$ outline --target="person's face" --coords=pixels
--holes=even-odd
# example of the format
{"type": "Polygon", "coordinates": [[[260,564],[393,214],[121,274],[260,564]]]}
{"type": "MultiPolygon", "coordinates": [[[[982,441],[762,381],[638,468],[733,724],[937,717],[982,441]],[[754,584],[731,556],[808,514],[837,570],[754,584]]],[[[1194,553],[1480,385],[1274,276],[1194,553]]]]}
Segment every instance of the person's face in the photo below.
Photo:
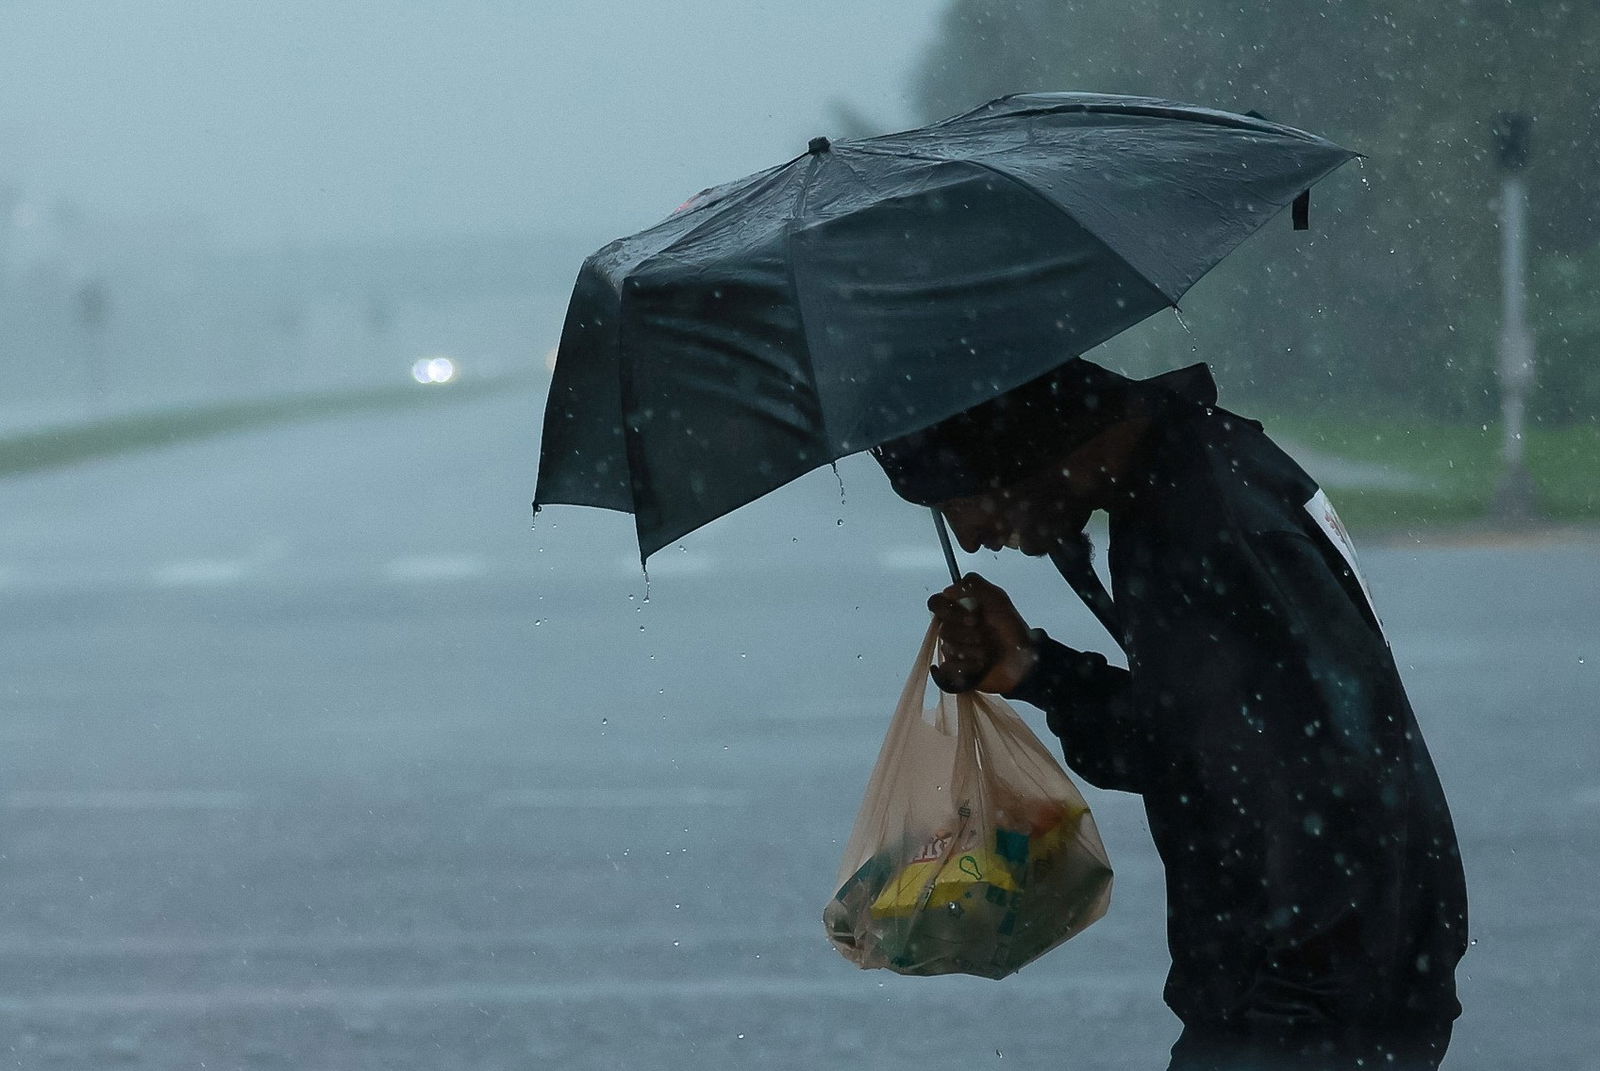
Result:
{"type": "Polygon", "coordinates": [[[937,506],[946,518],[959,544],[969,553],[985,548],[996,551],[1008,547],[1033,557],[1047,554],[1082,530],[1095,506],[1080,494],[1054,468],[1010,486],[977,495],[946,500],[937,506]]]}
{"type": "Polygon", "coordinates": [[[1081,533],[1094,509],[1110,507],[1131,464],[1134,450],[1149,424],[1146,418],[1139,417],[1121,422],[1075,451],[1066,459],[1011,485],[971,496],[950,499],[938,504],[960,545],[970,553],[982,548],[997,550],[1008,547],[1032,556],[1044,556],[1081,533]]]}

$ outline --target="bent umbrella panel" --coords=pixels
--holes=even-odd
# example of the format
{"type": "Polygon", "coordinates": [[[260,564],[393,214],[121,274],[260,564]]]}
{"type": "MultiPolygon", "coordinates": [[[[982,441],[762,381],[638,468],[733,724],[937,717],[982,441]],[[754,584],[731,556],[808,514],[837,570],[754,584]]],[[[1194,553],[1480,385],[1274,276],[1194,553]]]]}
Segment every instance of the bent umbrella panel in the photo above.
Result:
{"type": "Polygon", "coordinates": [[[536,505],[563,501],[633,512],[643,555],[823,464],[930,425],[1046,373],[1167,305],[1301,192],[1355,155],[1313,135],[1249,118],[1156,101],[1068,94],[1010,98],[923,130],[828,146],[707,193],[653,228],[611,244],[587,261],[575,286],[546,413],[536,505]]]}

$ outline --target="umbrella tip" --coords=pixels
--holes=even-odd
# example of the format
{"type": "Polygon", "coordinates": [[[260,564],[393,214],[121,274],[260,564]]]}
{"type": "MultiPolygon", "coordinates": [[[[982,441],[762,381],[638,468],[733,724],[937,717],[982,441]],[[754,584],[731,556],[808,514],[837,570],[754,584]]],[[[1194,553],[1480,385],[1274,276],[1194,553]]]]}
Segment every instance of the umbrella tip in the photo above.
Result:
{"type": "Polygon", "coordinates": [[[826,136],[819,136],[811,139],[808,144],[808,153],[812,155],[819,155],[830,151],[831,147],[831,142],[826,136]]]}

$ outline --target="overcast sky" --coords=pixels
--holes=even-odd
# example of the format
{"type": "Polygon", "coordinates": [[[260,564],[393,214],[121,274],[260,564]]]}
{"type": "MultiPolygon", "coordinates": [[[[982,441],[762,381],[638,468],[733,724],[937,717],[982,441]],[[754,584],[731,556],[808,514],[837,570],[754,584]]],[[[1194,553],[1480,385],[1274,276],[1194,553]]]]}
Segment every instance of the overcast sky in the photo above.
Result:
{"type": "Polygon", "coordinates": [[[0,0],[0,180],[41,199],[64,197],[95,213],[200,215],[223,244],[246,245],[388,234],[417,235],[555,226],[625,233],[656,220],[697,189],[797,155],[813,133],[830,133],[834,100],[842,100],[891,127],[911,122],[911,71],[935,31],[945,0],[253,0],[0,0]]]}

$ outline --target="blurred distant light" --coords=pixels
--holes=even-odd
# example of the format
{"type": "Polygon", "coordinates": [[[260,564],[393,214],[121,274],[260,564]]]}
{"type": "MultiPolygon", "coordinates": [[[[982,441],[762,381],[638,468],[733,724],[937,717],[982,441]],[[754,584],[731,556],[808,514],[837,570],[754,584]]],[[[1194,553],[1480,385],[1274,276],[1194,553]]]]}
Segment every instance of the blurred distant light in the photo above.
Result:
{"type": "Polygon", "coordinates": [[[456,378],[458,370],[454,360],[445,356],[436,356],[429,358],[423,358],[416,361],[412,369],[413,378],[420,384],[447,384],[456,378]]]}
{"type": "Polygon", "coordinates": [[[558,355],[558,347],[553,346],[544,354],[544,364],[548,371],[553,373],[555,369],[558,355]]]}

